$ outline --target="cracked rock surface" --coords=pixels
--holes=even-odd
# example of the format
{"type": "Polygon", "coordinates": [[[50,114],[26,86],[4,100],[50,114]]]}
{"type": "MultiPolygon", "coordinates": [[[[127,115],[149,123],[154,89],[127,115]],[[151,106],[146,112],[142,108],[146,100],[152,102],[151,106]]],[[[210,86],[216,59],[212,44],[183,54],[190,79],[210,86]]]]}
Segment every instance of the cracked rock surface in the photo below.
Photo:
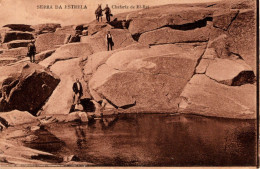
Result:
{"type": "Polygon", "coordinates": [[[181,94],[182,100],[180,104],[179,112],[186,113],[190,113],[202,115],[207,116],[212,116],[233,118],[248,119],[256,119],[256,99],[255,86],[251,84],[245,84],[247,85],[233,87],[218,83],[204,75],[195,75],[189,82],[181,94]]]}

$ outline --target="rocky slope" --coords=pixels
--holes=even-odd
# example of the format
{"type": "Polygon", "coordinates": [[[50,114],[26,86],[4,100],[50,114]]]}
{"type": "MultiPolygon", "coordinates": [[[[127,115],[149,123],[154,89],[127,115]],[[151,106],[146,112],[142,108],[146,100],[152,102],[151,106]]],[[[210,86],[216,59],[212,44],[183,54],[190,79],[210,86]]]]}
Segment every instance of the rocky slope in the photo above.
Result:
{"type": "MultiPolygon", "coordinates": [[[[54,122],[67,122],[77,120],[84,122],[101,112],[105,114],[122,113],[184,113],[227,118],[250,119],[256,119],[256,6],[254,0],[247,0],[229,1],[223,1],[200,4],[182,4],[153,7],[149,9],[115,15],[111,24],[94,22],[78,25],[62,26],[56,23],[35,25],[9,24],[0,29],[0,130],[7,129],[2,132],[0,146],[0,164],[48,164],[52,163],[73,164],[73,157],[57,157],[52,154],[24,147],[14,140],[21,139],[22,141],[34,139],[34,132],[41,127],[54,122]],[[72,107],[73,96],[72,85],[77,77],[82,83],[84,92],[79,110],[69,114],[72,107]],[[28,43],[34,39],[37,50],[36,63],[30,63],[26,56],[28,43]],[[115,46],[113,51],[107,51],[105,36],[109,29],[112,34],[115,46]],[[54,161],[40,160],[43,156],[54,161]],[[75,36],[76,32],[81,36],[75,36]],[[19,150],[19,154],[13,153],[19,150]]],[[[87,162],[83,164],[92,165],[87,162]]]]}
{"type": "Polygon", "coordinates": [[[256,118],[256,76],[256,17],[254,0],[240,0],[238,1],[224,1],[201,4],[183,4],[152,7],[148,9],[115,15],[111,24],[93,22],[80,25],[62,26],[58,24],[26,25],[13,24],[4,26],[0,31],[1,35],[0,64],[2,65],[0,73],[1,103],[0,108],[2,112],[16,109],[34,114],[69,114],[72,102],[72,85],[76,77],[81,80],[84,90],[83,98],[89,98],[96,101],[107,100],[107,111],[126,112],[187,113],[230,118],[241,118],[252,119],[256,118]],[[36,42],[37,54],[36,58],[39,65],[28,63],[28,58],[25,57],[27,45],[34,38],[36,42]],[[105,35],[108,30],[113,34],[115,46],[113,51],[107,51],[105,39],[105,35]],[[76,32],[80,34],[80,41],[74,39],[76,32]]]}

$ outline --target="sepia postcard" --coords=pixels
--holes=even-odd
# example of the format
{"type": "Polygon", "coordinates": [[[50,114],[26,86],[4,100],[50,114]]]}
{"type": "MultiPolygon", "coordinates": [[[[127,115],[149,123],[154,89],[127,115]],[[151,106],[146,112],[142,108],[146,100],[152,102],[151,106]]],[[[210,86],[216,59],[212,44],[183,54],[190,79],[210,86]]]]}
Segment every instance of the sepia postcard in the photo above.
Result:
{"type": "Polygon", "coordinates": [[[21,168],[31,169],[42,168],[89,168],[110,169],[127,167],[133,169],[137,167],[149,168],[235,168],[256,169],[259,165],[259,111],[258,104],[259,41],[258,0],[105,0],[0,0],[0,169],[21,168]]]}

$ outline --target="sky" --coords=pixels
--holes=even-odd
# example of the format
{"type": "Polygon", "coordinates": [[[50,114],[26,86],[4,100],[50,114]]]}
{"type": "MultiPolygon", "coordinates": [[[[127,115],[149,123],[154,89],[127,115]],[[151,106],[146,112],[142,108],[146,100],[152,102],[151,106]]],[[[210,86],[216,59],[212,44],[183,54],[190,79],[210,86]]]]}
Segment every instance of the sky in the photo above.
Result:
{"type": "Polygon", "coordinates": [[[17,24],[29,24],[31,25],[45,23],[59,23],[63,25],[71,25],[78,24],[87,23],[91,21],[95,18],[94,12],[98,4],[102,4],[103,9],[107,3],[111,8],[113,4],[114,5],[128,6],[128,9],[111,9],[113,14],[132,11],[137,9],[129,9],[131,5],[135,6],[138,5],[153,6],[169,4],[178,3],[187,3],[208,2],[212,2],[217,0],[0,0],[0,26],[16,23],[17,24]],[[87,6],[87,9],[65,9],[65,5],[80,5],[87,6]],[[37,9],[40,5],[47,6],[47,5],[52,6],[52,9],[37,9]],[[62,6],[63,9],[55,9],[55,5],[62,6]]]}

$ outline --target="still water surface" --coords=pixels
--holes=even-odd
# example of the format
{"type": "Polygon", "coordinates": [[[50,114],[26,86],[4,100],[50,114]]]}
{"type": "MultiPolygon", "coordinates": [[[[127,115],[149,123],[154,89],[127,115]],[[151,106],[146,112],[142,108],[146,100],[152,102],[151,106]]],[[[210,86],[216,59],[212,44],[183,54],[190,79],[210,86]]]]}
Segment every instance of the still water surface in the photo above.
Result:
{"type": "Polygon", "coordinates": [[[97,165],[122,166],[128,165],[135,166],[226,166],[242,166],[255,165],[256,143],[255,120],[236,120],[217,118],[211,118],[189,115],[150,114],[121,114],[116,117],[109,117],[97,120],[90,124],[72,123],[65,123],[53,124],[37,132],[38,139],[26,144],[29,147],[50,152],[61,156],[74,154],[79,157],[81,161],[91,162],[97,165]]]}

